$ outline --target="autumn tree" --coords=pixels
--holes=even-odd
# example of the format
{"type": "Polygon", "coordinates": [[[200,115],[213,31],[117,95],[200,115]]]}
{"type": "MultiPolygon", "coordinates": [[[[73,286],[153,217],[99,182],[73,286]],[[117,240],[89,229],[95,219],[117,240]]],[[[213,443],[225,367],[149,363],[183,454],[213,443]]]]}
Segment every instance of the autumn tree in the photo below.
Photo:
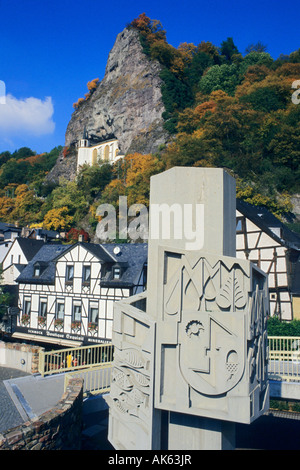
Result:
{"type": "Polygon", "coordinates": [[[18,222],[25,224],[29,224],[35,222],[39,220],[39,213],[42,203],[35,195],[34,191],[29,188],[26,184],[22,184],[17,187],[15,191],[15,196],[13,209],[10,214],[11,219],[18,222]]]}
{"type": "Polygon", "coordinates": [[[69,216],[71,216],[75,224],[80,221],[88,211],[89,203],[86,198],[81,189],[77,185],[76,181],[69,181],[65,179],[61,179],[59,185],[52,192],[50,198],[50,202],[53,209],[67,208],[69,216]]]}
{"type": "Polygon", "coordinates": [[[66,205],[65,207],[56,208],[49,210],[46,214],[43,221],[43,228],[47,230],[64,231],[70,228],[73,221],[73,217],[69,215],[69,209],[66,205]]]}

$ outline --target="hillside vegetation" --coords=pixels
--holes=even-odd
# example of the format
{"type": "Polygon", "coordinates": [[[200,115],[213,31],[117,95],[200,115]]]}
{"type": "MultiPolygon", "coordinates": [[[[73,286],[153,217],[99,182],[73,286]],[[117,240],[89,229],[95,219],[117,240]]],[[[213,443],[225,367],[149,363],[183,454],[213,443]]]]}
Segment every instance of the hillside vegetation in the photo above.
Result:
{"type": "MultiPolygon", "coordinates": [[[[128,205],[135,203],[149,204],[149,177],[173,166],[221,167],[227,169],[237,180],[237,196],[253,204],[265,206],[278,217],[282,217],[291,211],[290,195],[300,192],[300,106],[292,102],[293,83],[300,78],[300,48],[289,55],[282,55],[276,59],[272,58],[264,45],[259,42],[248,47],[244,54],[239,51],[232,38],[226,38],[219,47],[203,41],[198,44],[182,43],[176,48],[167,43],[166,34],[160,22],[142,14],[127,27],[138,30],[143,50],[149,60],[157,60],[161,63],[162,94],[165,110],[163,117],[166,129],[170,135],[170,143],[162,148],[154,155],[130,154],[113,166],[107,164],[92,167],[84,166],[75,181],[62,180],[57,184],[44,184],[45,173],[51,169],[62,149],[58,147],[47,154],[37,155],[29,149],[21,149],[13,154],[6,152],[0,153],[0,219],[4,221],[37,224],[49,229],[64,230],[74,227],[79,229],[84,218],[92,231],[97,225],[96,209],[100,203],[113,203],[117,208],[119,195],[128,195],[128,205]]],[[[63,155],[68,158],[66,150],[63,155]]]]}

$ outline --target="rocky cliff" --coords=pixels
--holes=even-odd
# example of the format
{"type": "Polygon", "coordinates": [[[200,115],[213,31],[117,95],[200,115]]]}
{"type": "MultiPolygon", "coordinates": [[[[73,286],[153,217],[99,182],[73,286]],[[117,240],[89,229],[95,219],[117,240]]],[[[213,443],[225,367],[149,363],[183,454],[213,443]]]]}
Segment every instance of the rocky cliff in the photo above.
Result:
{"type": "Polygon", "coordinates": [[[152,153],[158,149],[159,145],[165,143],[168,137],[163,127],[162,114],[164,110],[161,94],[161,80],[158,76],[162,68],[158,62],[149,60],[142,50],[137,30],[125,28],[117,37],[114,45],[109,55],[103,80],[98,85],[92,95],[75,110],[67,127],[65,138],[65,146],[70,146],[81,138],[85,127],[90,137],[97,141],[113,137],[117,138],[119,142],[121,153],[135,152],[152,153]]]}

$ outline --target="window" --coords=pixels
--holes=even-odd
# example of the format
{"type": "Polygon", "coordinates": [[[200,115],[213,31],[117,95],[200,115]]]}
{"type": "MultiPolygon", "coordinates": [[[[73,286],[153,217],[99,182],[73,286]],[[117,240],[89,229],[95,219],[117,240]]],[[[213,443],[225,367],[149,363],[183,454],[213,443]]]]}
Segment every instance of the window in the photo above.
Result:
{"type": "Polygon", "coordinates": [[[64,315],[65,307],[64,302],[63,300],[59,300],[57,301],[56,310],[56,319],[64,319],[64,315]]]}
{"type": "Polygon", "coordinates": [[[83,283],[88,284],[90,283],[91,273],[91,267],[89,266],[83,266],[83,275],[82,279],[83,283]]]}
{"type": "Polygon", "coordinates": [[[90,305],[89,316],[89,322],[96,323],[98,322],[98,318],[99,312],[98,305],[95,303],[94,303],[90,305]]]}
{"type": "Polygon", "coordinates": [[[30,315],[31,309],[31,299],[25,299],[24,302],[23,313],[26,315],[30,315]]]}
{"type": "Polygon", "coordinates": [[[72,282],[74,277],[74,266],[72,265],[67,265],[66,270],[66,281],[68,282],[72,282]]]}
{"type": "Polygon", "coordinates": [[[35,266],[34,269],[34,277],[36,277],[40,276],[40,266],[35,266]]]}
{"type": "Polygon", "coordinates": [[[113,278],[116,279],[120,279],[121,275],[121,269],[118,267],[114,267],[113,270],[113,278]]]}
{"type": "Polygon", "coordinates": [[[109,161],[109,147],[107,144],[104,149],[104,161],[109,161]]]}
{"type": "Polygon", "coordinates": [[[236,233],[241,233],[245,232],[245,217],[237,217],[236,220],[236,233]]]}
{"type": "Polygon", "coordinates": [[[80,322],[81,320],[81,303],[77,302],[79,303],[75,302],[73,306],[73,321],[80,322]]]}
{"type": "Polygon", "coordinates": [[[41,299],[40,302],[39,312],[39,316],[44,317],[47,315],[47,300],[45,299],[41,299]]]}

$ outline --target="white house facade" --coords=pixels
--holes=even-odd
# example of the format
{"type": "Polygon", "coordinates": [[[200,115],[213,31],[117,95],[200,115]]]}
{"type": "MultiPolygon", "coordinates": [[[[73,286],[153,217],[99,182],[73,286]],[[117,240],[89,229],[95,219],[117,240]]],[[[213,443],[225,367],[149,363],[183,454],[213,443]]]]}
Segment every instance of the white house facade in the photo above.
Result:
{"type": "Polygon", "coordinates": [[[277,315],[280,319],[289,321],[295,319],[300,319],[300,305],[296,298],[299,297],[299,287],[297,292],[295,286],[300,285],[300,270],[296,269],[300,261],[300,236],[290,230],[268,211],[265,208],[253,206],[242,201],[237,200],[236,252],[238,258],[248,259],[259,266],[259,268],[268,274],[268,279],[270,302],[270,316],[277,315]]]}
{"type": "Polygon", "coordinates": [[[10,246],[3,260],[2,266],[3,272],[3,277],[2,284],[9,285],[16,285],[16,279],[28,263],[44,244],[43,240],[33,240],[21,237],[19,237],[14,239],[13,243],[10,246]]]}
{"type": "Polygon", "coordinates": [[[147,246],[143,244],[136,244],[120,245],[120,250],[115,250],[116,246],[112,244],[104,245],[79,242],[75,245],[69,246],[65,245],[45,244],[23,271],[17,280],[19,284],[19,307],[21,311],[14,337],[36,341],[53,343],[68,346],[106,342],[110,342],[112,337],[113,309],[114,302],[144,290],[145,286],[145,266],[147,259],[147,246]]]}
{"type": "Polygon", "coordinates": [[[11,246],[16,238],[20,235],[21,229],[11,224],[0,222],[0,263],[2,263],[5,257],[11,246]]]}

